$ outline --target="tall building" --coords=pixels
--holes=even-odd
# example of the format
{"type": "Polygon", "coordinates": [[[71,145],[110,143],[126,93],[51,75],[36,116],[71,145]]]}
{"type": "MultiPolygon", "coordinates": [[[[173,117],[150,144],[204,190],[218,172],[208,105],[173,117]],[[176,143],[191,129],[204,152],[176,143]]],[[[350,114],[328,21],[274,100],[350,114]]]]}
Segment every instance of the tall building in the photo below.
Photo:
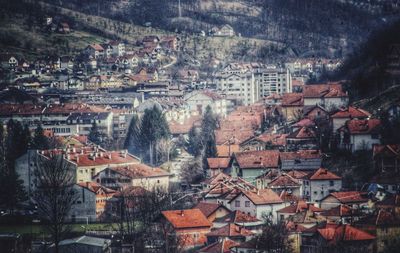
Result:
{"type": "Polygon", "coordinates": [[[262,64],[255,63],[241,64],[231,63],[215,75],[217,89],[225,95],[227,99],[237,100],[245,105],[249,105],[259,101],[262,97],[266,97],[272,94],[283,94],[292,91],[292,83],[290,71],[287,69],[280,68],[275,66],[266,66],[262,64]]]}

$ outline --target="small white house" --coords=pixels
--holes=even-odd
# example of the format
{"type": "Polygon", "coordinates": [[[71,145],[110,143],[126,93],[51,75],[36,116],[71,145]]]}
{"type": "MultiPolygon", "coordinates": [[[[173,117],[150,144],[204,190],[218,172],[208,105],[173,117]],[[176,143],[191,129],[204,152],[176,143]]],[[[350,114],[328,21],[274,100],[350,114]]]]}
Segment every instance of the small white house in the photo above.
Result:
{"type": "Polygon", "coordinates": [[[319,168],[316,172],[309,175],[303,179],[303,196],[311,202],[317,202],[319,201],[333,192],[340,191],[342,187],[342,179],[337,175],[331,172],[324,168],[319,168]]]}
{"type": "Polygon", "coordinates": [[[368,120],[350,120],[346,122],[345,126],[338,129],[339,137],[339,142],[340,148],[349,150],[353,152],[360,150],[371,150],[374,144],[380,144],[380,137],[381,121],[378,119],[370,119],[368,120]]]}

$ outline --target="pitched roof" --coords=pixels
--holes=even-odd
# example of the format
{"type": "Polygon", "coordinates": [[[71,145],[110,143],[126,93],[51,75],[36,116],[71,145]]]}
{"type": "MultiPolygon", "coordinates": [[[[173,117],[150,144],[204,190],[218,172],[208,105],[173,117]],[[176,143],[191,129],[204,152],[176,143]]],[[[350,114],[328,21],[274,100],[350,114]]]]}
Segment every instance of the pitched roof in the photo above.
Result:
{"type": "Polygon", "coordinates": [[[343,204],[352,203],[358,203],[367,202],[368,200],[367,195],[365,192],[355,191],[350,191],[346,192],[334,192],[329,194],[326,198],[330,196],[331,196],[337,199],[338,200],[343,204]]]}
{"type": "Polygon", "coordinates": [[[252,168],[264,168],[268,167],[271,168],[275,168],[279,166],[279,151],[273,150],[264,150],[260,151],[251,151],[241,152],[235,153],[235,157],[241,169],[252,168]]]}
{"type": "Polygon", "coordinates": [[[232,248],[239,245],[240,244],[236,242],[228,239],[223,239],[222,241],[218,241],[211,244],[202,248],[197,252],[201,253],[230,253],[232,248]]]}
{"type": "Polygon", "coordinates": [[[284,93],[282,97],[282,101],[281,103],[282,107],[297,106],[303,106],[304,104],[303,98],[303,94],[301,93],[284,93]]]}
{"type": "Polygon", "coordinates": [[[337,206],[327,210],[324,210],[322,213],[323,216],[330,217],[350,217],[356,214],[356,210],[353,210],[350,206],[342,204],[341,204],[337,206]]]}
{"type": "Polygon", "coordinates": [[[400,224],[400,219],[392,212],[381,209],[379,210],[373,214],[362,218],[356,223],[359,224],[363,224],[379,226],[399,226],[400,224]]]}
{"type": "Polygon", "coordinates": [[[316,136],[315,132],[312,128],[306,127],[302,127],[298,129],[297,130],[290,134],[285,138],[289,139],[312,139],[316,138],[316,136]]]}
{"type": "Polygon", "coordinates": [[[244,224],[243,223],[261,222],[260,221],[260,220],[255,217],[238,210],[236,210],[222,217],[215,219],[214,223],[215,222],[232,223],[244,224]]]}
{"type": "MultiPolygon", "coordinates": [[[[241,194],[245,195],[253,204],[258,205],[281,203],[283,202],[279,195],[270,189],[259,189],[261,190],[253,191],[243,191],[236,196],[238,196],[241,194]]],[[[233,198],[230,202],[234,200],[236,198],[233,198]]]]}
{"type": "Polygon", "coordinates": [[[139,178],[156,177],[160,177],[169,176],[170,174],[162,169],[157,167],[151,167],[147,165],[143,164],[132,164],[128,166],[117,167],[113,168],[109,168],[109,169],[117,172],[120,174],[130,178],[139,178]]]}
{"type": "Polygon", "coordinates": [[[355,118],[359,119],[366,118],[370,117],[371,115],[369,112],[359,108],[350,106],[347,108],[342,108],[331,116],[331,118],[355,118]]]}
{"type": "Polygon", "coordinates": [[[280,175],[274,179],[269,183],[268,182],[268,187],[274,188],[285,187],[291,187],[289,186],[296,187],[300,187],[300,185],[301,185],[299,181],[284,173],[280,175]]]}
{"type": "Polygon", "coordinates": [[[205,235],[208,237],[233,237],[244,236],[244,237],[248,236],[253,235],[253,232],[244,228],[233,223],[230,223],[222,227],[215,229],[205,235]]]}
{"type": "Polygon", "coordinates": [[[223,145],[216,145],[216,146],[218,157],[230,157],[232,154],[240,151],[240,146],[236,144],[231,145],[227,145],[225,144],[223,145]]]}
{"type": "Polygon", "coordinates": [[[319,98],[323,97],[326,98],[343,97],[347,97],[348,95],[343,91],[342,86],[341,84],[337,83],[332,83],[328,84],[321,84],[305,85],[303,88],[303,92],[304,98],[319,98]]]}
{"type": "Polygon", "coordinates": [[[162,215],[171,223],[174,228],[179,229],[188,228],[192,228],[211,227],[212,223],[208,221],[206,217],[200,210],[201,209],[187,209],[185,210],[176,210],[162,211],[162,215]]]}
{"type": "Polygon", "coordinates": [[[230,158],[223,158],[219,157],[221,158],[207,158],[208,166],[211,169],[221,169],[228,168],[230,160],[230,158]]]}
{"type": "Polygon", "coordinates": [[[379,156],[388,157],[399,157],[400,155],[400,144],[391,144],[387,145],[373,145],[373,157],[379,156]]]}
{"type": "Polygon", "coordinates": [[[296,170],[292,170],[286,173],[288,174],[288,175],[296,179],[300,179],[306,177],[304,176],[308,175],[308,173],[303,171],[296,170]]]}
{"type": "Polygon", "coordinates": [[[199,202],[195,207],[195,208],[200,210],[206,217],[208,217],[215,212],[221,207],[227,209],[221,204],[217,203],[199,202]]]}
{"type": "Polygon", "coordinates": [[[308,178],[310,180],[339,180],[342,178],[324,168],[320,168],[315,172],[310,174],[308,178]]]}
{"type": "Polygon", "coordinates": [[[328,242],[328,244],[334,245],[338,243],[338,242],[361,241],[373,240],[376,238],[373,236],[366,232],[348,225],[327,224],[325,228],[319,229],[317,229],[318,233],[328,242]]]}
{"type": "Polygon", "coordinates": [[[306,203],[305,201],[301,200],[291,205],[283,208],[277,211],[277,212],[282,213],[294,214],[297,213],[307,210],[309,210],[313,212],[322,212],[323,210],[313,205],[314,204],[306,203]]]}
{"type": "Polygon", "coordinates": [[[95,182],[82,182],[77,184],[80,185],[80,186],[88,189],[96,193],[97,194],[101,193],[108,194],[112,195],[116,193],[116,191],[108,188],[99,184],[95,182]]]}
{"type": "Polygon", "coordinates": [[[349,132],[351,134],[370,134],[379,133],[381,122],[379,119],[371,119],[367,120],[350,120],[346,122],[346,128],[349,132]]]}
{"type": "Polygon", "coordinates": [[[280,152],[280,159],[283,160],[290,160],[313,159],[317,159],[321,158],[321,154],[319,150],[297,150],[299,151],[287,152],[280,152]]]}

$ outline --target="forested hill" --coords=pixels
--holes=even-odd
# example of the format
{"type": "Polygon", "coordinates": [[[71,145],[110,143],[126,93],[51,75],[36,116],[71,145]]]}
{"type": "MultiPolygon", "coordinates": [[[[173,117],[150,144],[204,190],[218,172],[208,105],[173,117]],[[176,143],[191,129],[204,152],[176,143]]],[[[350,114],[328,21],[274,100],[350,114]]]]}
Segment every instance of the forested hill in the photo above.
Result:
{"type": "Polygon", "coordinates": [[[389,19],[399,13],[393,7],[377,5],[365,8],[366,4],[360,5],[356,3],[364,1],[306,0],[201,0],[181,0],[181,9],[178,5],[179,0],[80,0],[60,1],[46,0],[50,3],[61,5],[66,8],[77,9],[89,14],[109,17],[142,25],[150,21],[153,26],[171,31],[182,30],[191,32],[206,31],[216,25],[229,24],[242,36],[259,38],[283,42],[301,56],[323,55],[336,56],[344,55],[361,42],[368,35],[369,31],[383,24],[382,17],[389,19]],[[181,14],[179,18],[179,8],[181,14]]]}
{"type": "Polygon", "coordinates": [[[347,90],[349,91],[353,101],[362,99],[366,106],[377,108],[385,104],[389,104],[395,102],[400,102],[400,87],[395,87],[400,85],[400,20],[388,25],[383,29],[373,32],[367,41],[364,43],[347,58],[338,73],[336,73],[335,79],[340,80],[348,80],[347,90]],[[390,88],[390,96],[384,91],[390,88]]]}

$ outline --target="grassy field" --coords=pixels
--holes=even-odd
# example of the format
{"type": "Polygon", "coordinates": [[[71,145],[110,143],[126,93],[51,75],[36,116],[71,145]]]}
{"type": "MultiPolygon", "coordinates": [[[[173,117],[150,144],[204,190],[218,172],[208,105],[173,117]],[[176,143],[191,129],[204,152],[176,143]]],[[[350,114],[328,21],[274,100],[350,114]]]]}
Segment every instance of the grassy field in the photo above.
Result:
{"type": "MultiPolygon", "coordinates": [[[[0,233],[18,233],[22,235],[27,234],[42,235],[42,234],[46,235],[48,233],[43,225],[39,225],[35,224],[33,225],[0,225],[0,233]]],[[[113,223],[115,224],[87,224],[89,225],[83,224],[72,224],[72,230],[71,232],[79,233],[83,233],[88,230],[105,231],[113,230],[117,230],[118,226],[118,224],[113,223]]]]}

